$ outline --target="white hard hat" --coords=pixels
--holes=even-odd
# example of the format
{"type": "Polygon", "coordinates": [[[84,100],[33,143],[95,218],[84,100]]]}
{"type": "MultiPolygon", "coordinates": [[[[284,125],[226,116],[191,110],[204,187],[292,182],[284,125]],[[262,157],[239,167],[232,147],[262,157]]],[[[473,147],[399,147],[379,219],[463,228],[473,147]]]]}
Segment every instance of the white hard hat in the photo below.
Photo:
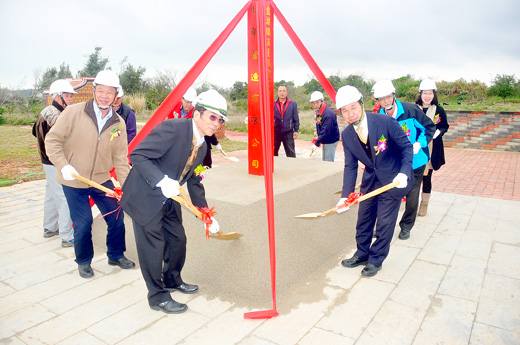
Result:
{"type": "Polygon", "coordinates": [[[376,99],[385,96],[392,94],[394,94],[396,90],[391,81],[387,79],[381,79],[373,86],[372,90],[376,99]]]}
{"type": "Polygon", "coordinates": [[[224,97],[215,90],[211,89],[204,92],[199,95],[197,101],[197,105],[217,114],[221,115],[226,122],[228,120],[227,115],[227,103],[224,97]]]}
{"type": "Polygon", "coordinates": [[[186,92],[183,97],[186,101],[193,102],[197,101],[197,93],[195,89],[191,87],[190,86],[186,92]]]}
{"type": "Polygon", "coordinates": [[[49,92],[53,97],[56,95],[61,95],[64,93],[71,93],[75,94],[78,92],[75,92],[71,84],[67,81],[63,79],[60,79],[55,81],[50,85],[49,92]]]}
{"type": "Polygon", "coordinates": [[[310,98],[310,102],[312,102],[320,100],[324,100],[324,98],[323,94],[319,91],[315,91],[311,94],[310,98]]]}
{"type": "Polygon", "coordinates": [[[355,87],[348,85],[341,87],[338,91],[336,95],[336,107],[339,109],[344,106],[358,101],[362,100],[362,95],[355,87]]]}
{"type": "Polygon", "coordinates": [[[421,82],[419,87],[419,91],[428,90],[438,90],[434,81],[430,79],[426,79],[421,82]]]}
{"type": "Polygon", "coordinates": [[[103,70],[98,73],[93,83],[94,86],[99,85],[103,85],[110,86],[116,88],[118,92],[122,89],[119,82],[119,78],[116,73],[110,70],[103,70]]]}
{"type": "Polygon", "coordinates": [[[118,98],[122,98],[124,96],[124,92],[122,88],[123,87],[121,87],[117,95],[118,98]]]}

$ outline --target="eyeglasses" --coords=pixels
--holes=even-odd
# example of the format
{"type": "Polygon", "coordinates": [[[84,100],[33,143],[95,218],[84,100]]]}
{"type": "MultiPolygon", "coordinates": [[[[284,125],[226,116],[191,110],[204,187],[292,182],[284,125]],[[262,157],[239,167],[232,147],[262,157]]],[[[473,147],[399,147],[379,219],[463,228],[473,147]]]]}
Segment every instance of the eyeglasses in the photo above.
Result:
{"type": "Polygon", "coordinates": [[[222,118],[220,118],[215,115],[211,114],[212,115],[209,115],[210,120],[213,121],[217,121],[218,119],[219,124],[224,124],[225,122],[226,121],[222,118]]]}

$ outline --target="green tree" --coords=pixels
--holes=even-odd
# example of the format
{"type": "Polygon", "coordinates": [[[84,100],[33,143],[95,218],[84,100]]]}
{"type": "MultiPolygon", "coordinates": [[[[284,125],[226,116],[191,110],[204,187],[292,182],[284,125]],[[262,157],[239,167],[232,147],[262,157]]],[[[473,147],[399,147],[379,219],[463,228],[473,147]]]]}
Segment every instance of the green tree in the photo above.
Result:
{"type": "Polygon", "coordinates": [[[248,86],[247,82],[244,82],[236,81],[231,89],[230,94],[230,98],[232,101],[241,100],[247,100],[248,94],[248,86]]]}
{"type": "Polygon", "coordinates": [[[69,65],[66,65],[64,61],[60,66],[58,71],[57,74],[58,79],[74,78],[70,70],[69,65]]]}
{"type": "Polygon", "coordinates": [[[69,65],[62,63],[59,68],[53,67],[47,68],[43,74],[39,77],[38,77],[35,85],[35,89],[39,92],[49,88],[52,83],[53,82],[59,79],[72,78],[72,74],[70,71],[69,65]]]}
{"type": "Polygon", "coordinates": [[[315,91],[325,92],[324,91],[324,89],[318,81],[318,80],[314,78],[304,84],[303,87],[305,93],[310,94],[315,91]]]}
{"type": "Polygon", "coordinates": [[[491,87],[489,88],[488,93],[493,96],[497,96],[502,98],[504,103],[507,97],[516,96],[519,92],[518,83],[514,75],[498,75],[498,73],[492,83],[491,87]]]}
{"type": "Polygon", "coordinates": [[[96,77],[97,73],[103,70],[108,69],[106,67],[109,61],[109,59],[101,56],[102,47],[95,47],[94,53],[90,54],[87,61],[82,70],[78,71],[77,77],[96,77]]]}
{"type": "Polygon", "coordinates": [[[142,90],[144,81],[143,78],[146,68],[140,66],[136,68],[130,64],[125,64],[119,76],[120,83],[125,93],[129,93],[131,94],[136,93],[142,90]]]}
{"type": "Polygon", "coordinates": [[[58,72],[56,68],[54,67],[49,67],[51,68],[47,68],[39,80],[36,85],[36,89],[39,91],[42,91],[49,88],[53,81],[54,81],[60,78],[58,78],[58,72]]]}
{"type": "Polygon", "coordinates": [[[408,75],[395,79],[392,82],[396,90],[396,97],[399,99],[403,99],[409,102],[414,102],[417,94],[420,81],[416,80],[409,74],[408,75]]]}

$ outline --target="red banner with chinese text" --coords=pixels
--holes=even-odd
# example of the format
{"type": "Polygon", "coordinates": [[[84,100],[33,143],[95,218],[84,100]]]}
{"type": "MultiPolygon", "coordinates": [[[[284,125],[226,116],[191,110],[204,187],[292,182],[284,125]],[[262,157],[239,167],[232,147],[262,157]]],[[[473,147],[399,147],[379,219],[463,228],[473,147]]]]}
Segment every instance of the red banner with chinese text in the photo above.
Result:
{"type": "MultiPolygon", "coordinates": [[[[258,30],[258,25],[256,12],[257,6],[256,1],[254,1],[248,12],[248,80],[248,174],[262,176],[264,172],[264,164],[262,150],[263,141],[261,129],[260,116],[260,73],[258,53],[258,42],[257,38],[258,30]]],[[[266,24],[268,71],[268,77],[270,88],[269,99],[273,99],[274,78],[273,73],[273,20],[269,6],[265,16],[266,24]]],[[[272,118],[274,104],[271,102],[270,110],[271,118],[270,125],[274,134],[274,123],[272,118]]],[[[274,143],[274,139],[267,145],[273,149],[274,143]]]]}

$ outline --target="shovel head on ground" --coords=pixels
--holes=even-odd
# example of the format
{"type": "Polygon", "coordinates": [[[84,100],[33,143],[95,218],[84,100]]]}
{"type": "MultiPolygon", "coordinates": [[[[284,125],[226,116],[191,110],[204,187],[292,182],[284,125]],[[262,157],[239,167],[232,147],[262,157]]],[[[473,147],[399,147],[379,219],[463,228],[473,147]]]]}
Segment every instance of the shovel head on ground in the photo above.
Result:
{"type": "MultiPolygon", "coordinates": [[[[179,185],[179,189],[182,196],[176,196],[172,197],[172,199],[185,206],[200,219],[202,220],[202,214],[189,200],[186,194],[183,189],[179,185]]],[[[220,231],[215,234],[209,233],[209,237],[212,238],[222,240],[231,240],[238,239],[244,235],[234,232],[227,233],[223,233],[220,231]]]]}
{"type": "MultiPolygon", "coordinates": [[[[365,200],[382,193],[399,185],[399,182],[393,182],[388,184],[369,193],[358,198],[356,203],[358,203],[365,200]]],[[[335,213],[339,208],[348,207],[352,205],[340,205],[321,213],[309,213],[296,216],[294,218],[306,218],[308,219],[313,218],[317,218],[329,215],[335,213]]]]}

